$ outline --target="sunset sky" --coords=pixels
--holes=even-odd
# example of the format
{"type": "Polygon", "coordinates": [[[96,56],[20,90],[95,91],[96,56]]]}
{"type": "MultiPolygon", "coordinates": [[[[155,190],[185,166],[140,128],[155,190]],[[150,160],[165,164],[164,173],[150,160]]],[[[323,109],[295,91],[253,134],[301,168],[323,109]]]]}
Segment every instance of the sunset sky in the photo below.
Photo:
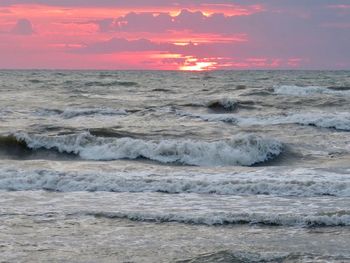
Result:
{"type": "Polygon", "coordinates": [[[186,70],[241,69],[350,69],[350,0],[179,0],[130,0],[124,1],[114,0],[0,0],[0,68],[7,69],[137,69],[186,70]]]}

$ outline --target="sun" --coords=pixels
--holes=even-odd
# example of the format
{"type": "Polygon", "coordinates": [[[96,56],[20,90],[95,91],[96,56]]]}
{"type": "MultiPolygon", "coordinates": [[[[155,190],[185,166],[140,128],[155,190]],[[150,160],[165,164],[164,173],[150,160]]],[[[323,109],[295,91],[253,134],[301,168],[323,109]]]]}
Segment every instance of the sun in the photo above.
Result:
{"type": "Polygon", "coordinates": [[[190,57],[186,57],[184,64],[179,67],[179,70],[184,71],[206,71],[213,70],[217,68],[217,62],[209,61],[200,61],[196,58],[189,56],[190,57]]]}

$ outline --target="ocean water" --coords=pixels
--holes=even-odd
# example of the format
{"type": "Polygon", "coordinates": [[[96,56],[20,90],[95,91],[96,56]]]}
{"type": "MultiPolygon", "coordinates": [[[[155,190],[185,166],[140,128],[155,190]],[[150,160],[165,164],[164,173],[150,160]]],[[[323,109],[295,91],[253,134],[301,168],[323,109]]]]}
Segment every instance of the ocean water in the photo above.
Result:
{"type": "Polygon", "coordinates": [[[350,71],[229,71],[205,72],[106,71],[0,71],[0,262],[350,262],[350,71]]]}

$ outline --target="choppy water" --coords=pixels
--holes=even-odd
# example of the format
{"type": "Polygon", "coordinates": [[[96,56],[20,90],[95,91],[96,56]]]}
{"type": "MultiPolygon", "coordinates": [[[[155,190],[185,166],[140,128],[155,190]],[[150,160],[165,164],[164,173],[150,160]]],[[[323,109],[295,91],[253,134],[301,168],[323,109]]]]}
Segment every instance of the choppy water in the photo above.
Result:
{"type": "Polygon", "coordinates": [[[103,262],[350,262],[350,72],[259,71],[188,73],[183,72],[91,71],[0,71],[0,244],[1,260],[17,262],[50,262],[54,261],[103,262]]]}

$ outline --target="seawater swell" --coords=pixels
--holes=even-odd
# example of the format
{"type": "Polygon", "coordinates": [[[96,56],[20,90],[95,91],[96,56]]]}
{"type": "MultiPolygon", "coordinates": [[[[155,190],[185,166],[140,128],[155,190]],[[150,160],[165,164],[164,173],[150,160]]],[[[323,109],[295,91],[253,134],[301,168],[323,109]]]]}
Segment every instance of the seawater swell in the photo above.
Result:
{"type": "Polygon", "coordinates": [[[34,135],[26,133],[17,133],[7,138],[13,142],[14,136],[19,145],[24,145],[28,148],[34,150],[46,149],[47,150],[54,150],[61,153],[68,153],[78,155],[83,159],[92,160],[103,160],[134,159],[143,158],[163,163],[173,163],[202,166],[225,166],[236,165],[249,166],[258,163],[262,163],[273,159],[281,154],[283,146],[280,142],[254,135],[239,135],[232,139],[208,142],[204,141],[184,140],[148,140],[128,138],[105,138],[93,136],[88,132],[78,134],[54,136],[40,135],[34,135]]]}

